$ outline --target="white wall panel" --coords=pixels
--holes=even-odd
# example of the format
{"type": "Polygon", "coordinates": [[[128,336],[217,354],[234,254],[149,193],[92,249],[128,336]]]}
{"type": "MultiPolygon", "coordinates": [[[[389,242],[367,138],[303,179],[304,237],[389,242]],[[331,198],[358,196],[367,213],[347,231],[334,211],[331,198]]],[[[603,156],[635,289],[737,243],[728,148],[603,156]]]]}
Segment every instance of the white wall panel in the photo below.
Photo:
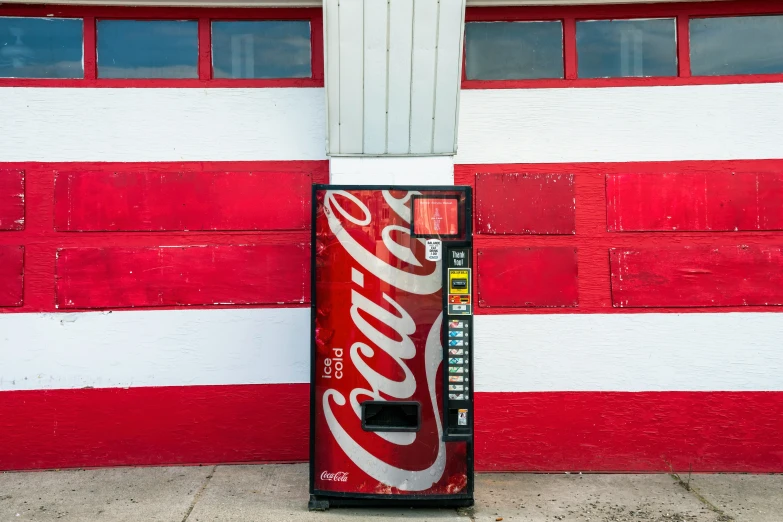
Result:
{"type": "Polygon", "coordinates": [[[334,184],[403,185],[454,185],[454,165],[452,156],[427,156],[425,157],[331,157],[330,162],[330,182],[334,184]]]}
{"type": "Polygon", "coordinates": [[[724,313],[640,314],[552,314],[476,316],[474,334],[476,391],[522,392],[555,391],[783,391],[783,313],[724,313]]]}
{"type": "Polygon", "coordinates": [[[324,92],[321,88],[218,89],[182,88],[2,88],[2,103],[0,161],[165,161],[312,160],[325,158],[324,130],[325,126],[324,92]]]}
{"type": "Polygon", "coordinates": [[[595,88],[463,90],[460,96],[458,163],[611,162],[782,158],[783,151],[783,83],[764,84],[595,88]]]}
{"type": "MultiPolygon", "coordinates": [[[[622,391],[783,391],[783,313],[726,313],[646,314],[556,314],[476,316],[475,321],[475,356],[476,390],[482,392],[622,391]]],[[[309,382],[309,308],[283,308],[279,309],[128,311],[108,313],[0,314],[0,391],[61,388],[296,383],[309,382]]],[[[366,158],[337,158],[332,161],[363,162],[366,158]]],[[[415,160],[448,161],[447,156],[415,160]]],[[[393,163],[414,158],[384,158],[393,163]]]]}
{"type": "Polygon", "coordinates": [[[281,308],[277,309],[234,309],[143,311],[117,311],[109,313],[0,314],[0,391],[61,388],[290,383],[309,382],[309,348],[310,308],[281,308]]]}

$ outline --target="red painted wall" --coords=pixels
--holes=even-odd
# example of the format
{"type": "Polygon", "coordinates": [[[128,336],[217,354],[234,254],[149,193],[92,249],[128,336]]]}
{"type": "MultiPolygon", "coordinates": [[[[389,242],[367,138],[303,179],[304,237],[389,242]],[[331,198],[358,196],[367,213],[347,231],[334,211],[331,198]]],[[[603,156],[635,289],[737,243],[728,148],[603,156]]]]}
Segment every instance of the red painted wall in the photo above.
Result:
{"type": "Polygon", "coordinates": [[[474,186],[476,212],[474,217],[479,314],[680,312],[731,311],[782,311],[780,247],[783,243],[783,160],[696,162],[473,165],[457,165],[454,183],[474,186]],[[567,264],[561,256],[567,250],[575,252],[567,264]]]}
{"type": "Polygon", "coordinates": [[[72,163],[54,164],[29,163],[4,165],[5,175],[0,177],[0,223],[8,223],[14,230],[0,233],[0,270],[0,312],[49,312],[59,310],[147,307],[164,308],[199,305],[224,306],[305,306],[309,299],[309,213],[311,184],[328,182],[328,163],[324,161],[292,162],[72,163]],[[26,215],[23,229],[17,220],[26,215]]]}

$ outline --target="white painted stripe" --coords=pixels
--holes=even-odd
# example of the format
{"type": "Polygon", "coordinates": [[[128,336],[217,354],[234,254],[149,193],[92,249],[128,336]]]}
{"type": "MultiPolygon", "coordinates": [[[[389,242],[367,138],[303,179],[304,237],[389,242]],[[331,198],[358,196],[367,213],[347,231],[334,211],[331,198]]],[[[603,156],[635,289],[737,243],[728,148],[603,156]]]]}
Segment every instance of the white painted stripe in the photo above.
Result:
{"type": "Polygon", "coordinates": [[[476,387],[478,391],[526,392],[563,391],[783,391],[783,313],[694,313],[690,314],[556,314],[479,316],[475,318],[476,387]]]}
{"type": "MultiPolygon", "coordinates": [[[[561,314],[476,316],[475,387],[479,392],[617,391],[783,391],[783,313],[717,313],[713,314],[561,314]]],[[[0,391],[67,388],[297,383],[309,382],[309,308],[124,311],[110,313],[0,314],[0,391]]]]}
{"type": "Polygon", "coordinates": [[[108,313],[0,314],[0,390],[20,390],[95,387],[176,386],[185,385],[296,383],[309,382],[309,308],[283,308],[277,309],[130,311],[108,313]]]}
{"type": "Polygon", "coordinates": [[[459,147],[455,163],[509,163],[598,162],[751,159],[783,158],[783,84],[714,85],[658,87],[533,89],[505,90],[463,90],[460,95],[459,123],[459,147]]]}
{"type": "Polygon", "coordinates": [[[168,88],[3,88],[2,104],[0,161],[216,161],[309,160],[325,158],[325,101],[323,88],[234,88],[228,89],[168,88]]]}
{"type": "Polygon", "coordinates": [[[330,157],[330,182],[334,184],[388,185],[454,185],[454,165],[452,156],[428,156],[424,157],[330,157]]]}

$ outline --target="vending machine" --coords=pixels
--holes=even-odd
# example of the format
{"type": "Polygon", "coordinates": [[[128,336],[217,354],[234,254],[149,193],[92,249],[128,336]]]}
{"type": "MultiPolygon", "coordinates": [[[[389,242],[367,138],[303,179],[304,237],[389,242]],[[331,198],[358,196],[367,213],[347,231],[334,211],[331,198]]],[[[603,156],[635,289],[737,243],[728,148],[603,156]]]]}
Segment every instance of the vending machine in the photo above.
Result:
{"type": "Polygon", "coordinates": [[[471,187],[392,187],[315,185],[313,189],[310,466],[310,509],[324,509],[337,505],[469,506],[473,504],[473,312],[471,187]]]}

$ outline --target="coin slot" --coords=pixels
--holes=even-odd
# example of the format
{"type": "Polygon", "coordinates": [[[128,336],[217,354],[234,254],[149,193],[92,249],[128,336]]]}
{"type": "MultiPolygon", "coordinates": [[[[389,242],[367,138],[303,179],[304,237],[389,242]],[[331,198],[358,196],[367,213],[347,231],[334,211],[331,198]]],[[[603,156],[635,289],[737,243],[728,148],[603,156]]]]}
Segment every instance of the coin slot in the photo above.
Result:
{"type": "Polygon", "coordinates": [[[361,404],[362,428],[366,431],[389,432],[419,432],[421,421],[421,410],[419,402],[366,401],[361,404]]]}

